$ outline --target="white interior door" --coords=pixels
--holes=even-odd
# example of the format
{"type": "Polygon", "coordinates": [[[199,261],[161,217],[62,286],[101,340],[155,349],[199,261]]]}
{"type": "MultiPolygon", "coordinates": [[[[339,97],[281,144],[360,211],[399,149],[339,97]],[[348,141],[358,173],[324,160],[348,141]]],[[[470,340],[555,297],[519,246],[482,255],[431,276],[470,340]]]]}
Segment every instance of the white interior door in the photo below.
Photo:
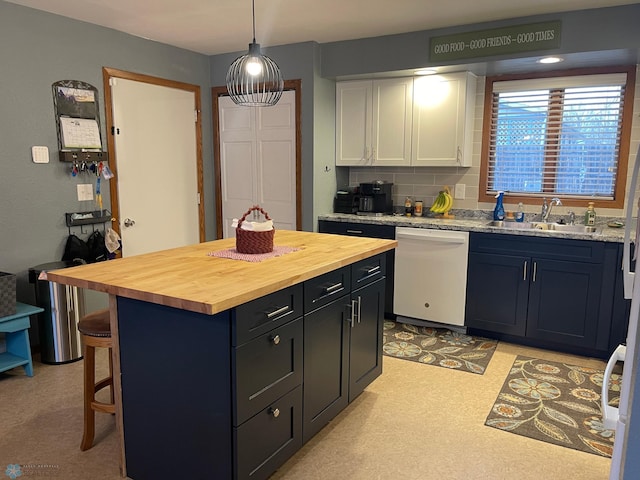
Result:
{"type": "Polygon", "coordinates": [[[275,228],[294,230],[296,226],[296,137],[295,91],[285,91],[277,104],[270,107],[250,107],[238,106],[227,96],[219,97],[220,152],[223,237],[227,238],[235,236],[235,231],[231,228],[232,218],[239,218],[254,204],[260,205],[274,221],[275,228]]]}
{"type": "Polygon", "coordinates": [[[128,256],[198,243],[199,232],[197,166],[196,111],[195,93],[185,90],[125,79],[116,78],[111,87],[111,93],[114,124],[119,132],[114,139],[117,165],[120,226],[123,256],[128,256]]]}

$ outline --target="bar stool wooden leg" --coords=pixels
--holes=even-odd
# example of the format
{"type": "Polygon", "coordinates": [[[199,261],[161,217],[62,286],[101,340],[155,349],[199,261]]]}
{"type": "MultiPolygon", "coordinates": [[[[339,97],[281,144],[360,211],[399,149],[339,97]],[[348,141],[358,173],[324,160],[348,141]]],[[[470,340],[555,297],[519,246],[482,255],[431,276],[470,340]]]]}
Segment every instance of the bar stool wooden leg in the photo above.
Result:
{"type": "Polygon", "coordinates": [[[80,447],[82,451],[88,450],[92,446],[95,433],[95,415],[91,405],[95,398],[95,347],[90,346],[83,342],[84,370],[84,428],[83,435],[80,447]]]}
{"type": "MultiPolygon", "coordinates": [[[[113,380],[113,364],[112,351],[113,350],[109,349],[108,354],[109,375],[110,381],[110,402],[114,407],[115,408],[114,385],[113,380]]],[[[115,411],[114,409],[114,413],[115,415],[115,411]]]]}

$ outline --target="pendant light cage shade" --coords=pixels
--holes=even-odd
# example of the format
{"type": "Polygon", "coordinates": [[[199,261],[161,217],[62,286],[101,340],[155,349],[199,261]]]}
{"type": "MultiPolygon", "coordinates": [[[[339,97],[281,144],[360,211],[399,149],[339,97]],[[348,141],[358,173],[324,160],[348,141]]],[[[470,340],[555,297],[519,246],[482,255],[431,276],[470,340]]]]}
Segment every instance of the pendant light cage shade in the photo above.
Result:
{"type": "Polygon", "coordinates": [[[284,83],[281,73],[276,63],[266,55],[261,54],[259,44],[253,43],[249,44],[249,52],[235,60],[229,68],[226,77],[227,90],[231,98],[236,104],[244,106],[271,106],[276,104],[282,95],[284,83]]]}

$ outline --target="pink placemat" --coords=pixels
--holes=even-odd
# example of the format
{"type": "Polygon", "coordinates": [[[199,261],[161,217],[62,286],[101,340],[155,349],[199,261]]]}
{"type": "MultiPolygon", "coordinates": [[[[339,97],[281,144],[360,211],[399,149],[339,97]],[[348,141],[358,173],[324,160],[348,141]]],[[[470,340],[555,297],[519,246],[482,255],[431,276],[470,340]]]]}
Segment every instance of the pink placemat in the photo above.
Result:
{"type": "Polygon", "coordinates": [[[279,256],[299,250],[299,248],[284,246],[274,246],[273,251],[268,253],[260,254],[245,254],[237,252],[236,248],[225,249],[225,250],[209,252],[208,255],[217,257],[226,258],[237,260],[242,260],[252,262],[259,262],[270,258],[279,256]]]}

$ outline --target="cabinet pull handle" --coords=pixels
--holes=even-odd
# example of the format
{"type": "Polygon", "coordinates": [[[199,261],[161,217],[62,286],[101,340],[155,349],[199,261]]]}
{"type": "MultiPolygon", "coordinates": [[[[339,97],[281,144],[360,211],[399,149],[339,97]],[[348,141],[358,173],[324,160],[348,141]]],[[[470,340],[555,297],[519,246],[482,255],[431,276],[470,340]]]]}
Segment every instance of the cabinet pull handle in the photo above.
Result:
{"type": "Polygon", "coordinates": [[[267,318],[271,319],[272,318],[282,313],[287,312],[288,309],[289,311],[289,305],[287,305],[272,311],[274,312],[267,313],[267,318]]]}
{"type": "Polygon", "coordinates": [[[352,329],[353,328],[355,324],[355,319],[357,315],[356,312],[356,305],[355,305],[357,300],[353,299],[355,300],[351,300],[351,316],[350,321],[352,329]]]}
{"type": "Polygon", "coordinates": [[[533,272],[532,281],[535,282],[536,282],[537,266],[537,262],[533,262],[533,272]]]}
{"type": "Polygon", "coordinates": [[[376,266],[366,271],[367,275],[372,275],[370,274],[376,273],[380,270],[380,266],[376,266]]]}
{"type": "Polygon", "coordinates": [[[277,408],[270,408],[269,410],[269,414],[273,416],[275,418],[279,417],[280,413],[280,410],[277,408]]]}
{"type": "Polygon", "coordinates": [[[346,233],[357,234],[361,234],[364,232],[361,230],[352,230],[348,229],[347,228],[346,233]]]}
{"type": "Polygon", "coordinates": [[[360,323],[361,319],[361,296],[358,296],[357,303],[358,303],[358,307],[357,322],[360,323]]]}
{"type": "Polygon", "coordinates": [[[335,284],[328,287],[324,288],[324,292],[318,297],[313,299],[312,302],[313,303],[317,302],[324,299],[329,296],[334,295],[344,290],[344,286],[341,282],[336,284],[335,284]]]}
{"type": "Polygon", "coordinates": [[[279,344],[281,340],[279,335],[276,334],[276,335],[271,338],[271,342],[275,345],[277,345],[279,344]]]}
{"type": "Polygon", "coordinates": [[[524,263],[523,274],[523,281],[526,281],[527,279],[527,265],[528,263],[525,259],[524,263]]]}

